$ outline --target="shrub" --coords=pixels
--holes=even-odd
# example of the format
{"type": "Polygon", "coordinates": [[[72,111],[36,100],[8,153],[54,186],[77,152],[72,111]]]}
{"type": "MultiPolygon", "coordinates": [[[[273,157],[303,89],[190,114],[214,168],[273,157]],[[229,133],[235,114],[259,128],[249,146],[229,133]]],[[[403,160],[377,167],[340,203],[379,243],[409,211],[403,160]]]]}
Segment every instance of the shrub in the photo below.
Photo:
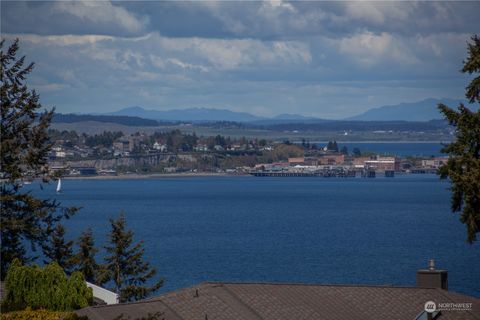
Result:
{"type": "Polygon", "coordinates": [[[88,306],[93,298],[92,290],[87,287],[82,274],[76,271],[68,278],[62,268],[55,262],[48,265],[43,269],[35,265],[31,266],[22,266],[18,260],[14,260],[7,273],[5,284],[6,294],[2,306],[2,311],[22,310],[28,308],[35,309],[44,309],[56,311],[68,311],[77,309],[88,306]]]}
{"type": "Polygon", "coordinates": [[[44,309],[36,310],[26,309],[28,310],[18,311],[0,314],[0,320],[87,320],[87,317],[83,316],[83,317],[78,316],[74,313],[69,312],[49,311],[44,309]]]}

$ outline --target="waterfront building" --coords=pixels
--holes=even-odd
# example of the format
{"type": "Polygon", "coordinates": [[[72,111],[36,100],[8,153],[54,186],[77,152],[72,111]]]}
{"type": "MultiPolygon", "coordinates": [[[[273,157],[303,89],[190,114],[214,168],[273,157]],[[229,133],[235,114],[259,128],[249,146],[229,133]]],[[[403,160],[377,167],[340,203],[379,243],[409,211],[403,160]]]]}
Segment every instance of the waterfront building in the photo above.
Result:
{"type": "Polygon", "coordinates": [[[343,154],[322,154],[324,155],[320,155],[318,159],[318,164],[321,165],[339,165],[344,164],[345,160],[345,155],[343,154]]]}
{"type": "Polygon", "coordinates": [[[305,163],[305,157],[290,157],[292,158],[288,158],[288,164],[291,166],[300,165],[304,165],[305,163]]]}
{"type": "Polygon", "coordinates": [[[374,169],[378,171],[392,170],[393,171],[400,171],[400,159],[395,157],[386,157],[376,156],[375,159],[365,161],[365,166],[368,168],[374,169]]]}
{"type": "Polygon", "coordinates": [[[437,169],[448,162],[448,157],[435,157],[437,158],[427,159],[423,159],[421,163],[421,166],[424,168],[428,168],[437,169]]]}

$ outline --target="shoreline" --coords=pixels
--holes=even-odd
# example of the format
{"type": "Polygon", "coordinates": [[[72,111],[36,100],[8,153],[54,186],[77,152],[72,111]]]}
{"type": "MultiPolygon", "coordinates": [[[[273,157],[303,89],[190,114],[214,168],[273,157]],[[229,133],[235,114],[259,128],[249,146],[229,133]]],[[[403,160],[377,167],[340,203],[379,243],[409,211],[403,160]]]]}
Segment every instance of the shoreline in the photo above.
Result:
{"type": "MultiPolygon", "coordinates": [[[[454,141],[443,141],[417,140],[413,141],[405,140],[397,140],[393,141],[383,140],[357,140],[359,141],[352,140],[354,141],[348,140],[336,140],[337,143],[354,143],[363,144],[361,143],[370,144],[374,144],[378,143],[380,144],[384,143],[395,144],[436,144],[451,143],[454,141]]],[[[328,143],[328,141],[310,141],[310,143],[328,143]]]]}
{"type": "Polygon", "coordinates": [[[252,176],[248,174],[215,173],[178,173],[164,174],[160,173],[144,174],[138,174],[133,174],[107,175],[83,176],[66,176],[61,179],[68,180],[114,180],[118,179],[129,180],[152,179],[177,178],[206,177],[241,177],[252,176]]]}

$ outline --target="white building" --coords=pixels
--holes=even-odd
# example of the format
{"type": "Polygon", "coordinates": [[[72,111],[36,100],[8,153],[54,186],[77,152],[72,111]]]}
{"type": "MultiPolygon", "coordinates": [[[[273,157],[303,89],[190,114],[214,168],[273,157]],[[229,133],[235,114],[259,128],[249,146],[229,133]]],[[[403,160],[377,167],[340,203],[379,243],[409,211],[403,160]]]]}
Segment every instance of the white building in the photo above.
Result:
{"type": "Polygon", "coordinates": [[[167,146],[165,144],[161,144],[157,142],[156,141],[153,145],[153,149],[158,151],[163,152],[167,151],[167,146]]]}

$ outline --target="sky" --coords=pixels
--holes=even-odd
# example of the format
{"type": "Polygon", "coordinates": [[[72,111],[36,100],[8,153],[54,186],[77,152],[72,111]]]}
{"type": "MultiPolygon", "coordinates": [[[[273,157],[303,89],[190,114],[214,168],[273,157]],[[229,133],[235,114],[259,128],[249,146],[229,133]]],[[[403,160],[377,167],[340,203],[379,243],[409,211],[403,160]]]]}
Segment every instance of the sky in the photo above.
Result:
{"type": "Polygon", "coordinates": [[[15,38],[20,38],[21,53],[37,65],[28,80],[28,85],[37,90],[45,107],[53,106],[61,113],[104,113],[138,105],[147,109],[164,110],[198,107],[225,109],[265,116],[292,113],[331,119],[340,119],[361,113],[371,108],[404,102],[413,102],[428,98],[463,98],[469,76],[460,72],[470,37],[480,30],[480,1],[440,2],[399,2],[295,1],[272,0],[263,2],[207,1],[57,1],[47,2],[1,1],[1,33],[7,45],[15,38]]]}

